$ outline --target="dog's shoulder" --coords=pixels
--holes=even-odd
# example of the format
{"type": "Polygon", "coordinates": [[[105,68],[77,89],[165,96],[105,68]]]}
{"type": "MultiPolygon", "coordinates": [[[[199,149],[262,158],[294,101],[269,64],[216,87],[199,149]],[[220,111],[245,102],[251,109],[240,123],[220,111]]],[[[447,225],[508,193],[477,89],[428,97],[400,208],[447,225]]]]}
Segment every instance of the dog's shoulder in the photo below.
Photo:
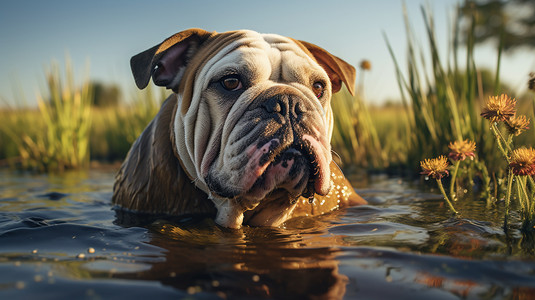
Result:
{"type": "Polygon", "coordinates": [[[171,127],[173,116],[177,103],[176,94],[172,94],[164,103],[156,116],[145,129],[132,146],[116,177],[114,188],[113,203],[130,210],[177,215],[199,213],[215,214],[215,208],[205,193],[198,189],[185,173],[174,153],[171,137],[172,133],[171,127]]]}

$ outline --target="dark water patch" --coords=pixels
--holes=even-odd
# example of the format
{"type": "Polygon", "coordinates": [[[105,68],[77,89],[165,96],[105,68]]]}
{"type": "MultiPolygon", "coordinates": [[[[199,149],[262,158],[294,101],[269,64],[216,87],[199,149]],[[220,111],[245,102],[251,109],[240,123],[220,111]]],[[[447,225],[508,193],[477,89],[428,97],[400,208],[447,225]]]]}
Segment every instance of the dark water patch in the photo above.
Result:
{"type": "Polygon", "coordinates": [[[380,223],[372,223],[345,225],[334,227],[329,230],[330,233],[338,235],[345,236],[343,240],[351,245],[356,245],[367,244],[371,237],[379,237],[373,240],[373,244],[377,246],[407,247],[411,245],[419,245],[426,242],[429,237],[426,231],[421,228],[401,224],[386,222],[380,223]]]}
{"type": "MultiPolygon", "coordinates": [[[[0,285],[0,295],[5,299],[32,299],[28,296],[33,294],[33,298],[42,299],[123,299],[126,297],[133,299],[180,299],[186,297],[188,294],[154,281],[136,281],[135,284],[129,280],[122,280],[109,278],[103,279],[97,279],[91,278],[82,273],[66,276],[52,264],[43,263],[38,266],[30,264],[23,264],[13,267],[12,265],[0,263],[0,282],[6,282],[0,285]]],[[[199,295],[198,299],[213,299],[211,296],[205,297],[199,295]]]]}
{"type": "Polygon", "coordinates": [[[56,201],[54,200],[59,200],[68,196],[67,194],[58,192],[50,192],[43,194],[39,195],[39,197],[46,198],[50,200],[56,201]]]}
{"type": "Polygon", "coordinates": [[[97,249],[108,249],[108,251],[122,252],[130,250],[134,248],[135,241],[142,241],[147,240],[146,234],[146,230],[138,228],[125,229],[126,232],[76,224],[68,224],[64,223],[51,226],[30,228],[19,228],[6,231],[0,234],[1,252],[14,252],[31,253],[35,250],[38,250],[40,255],[51,253],[61,252],[68,256],[74,256],[79,253],[85,252],[89,246],[97,249]],[[134,240],[128,241],[122,240],[125,234],[134,240]]]}

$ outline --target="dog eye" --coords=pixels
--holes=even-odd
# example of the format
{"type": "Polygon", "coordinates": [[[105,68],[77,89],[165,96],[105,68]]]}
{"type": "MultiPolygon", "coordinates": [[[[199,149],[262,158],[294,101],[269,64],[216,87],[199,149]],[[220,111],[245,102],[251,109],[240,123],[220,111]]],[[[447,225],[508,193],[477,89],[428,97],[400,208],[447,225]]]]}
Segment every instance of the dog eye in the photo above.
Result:
{"type": "Polygon", "coordinates": [[[325,90],[324,84],[321,82],[315,82],[312,86],[312,90],[314,94],[315,94],[318,99],[322,97],[324,93],[324,88],[325,90]]]}
{"type": "Polygon", "coordinates": [[[229,91],[233,91],[241,89],[243,86],[241,81],[238,75],[230,75],[223,77],[220,81],[223,88],[229,91]]]}

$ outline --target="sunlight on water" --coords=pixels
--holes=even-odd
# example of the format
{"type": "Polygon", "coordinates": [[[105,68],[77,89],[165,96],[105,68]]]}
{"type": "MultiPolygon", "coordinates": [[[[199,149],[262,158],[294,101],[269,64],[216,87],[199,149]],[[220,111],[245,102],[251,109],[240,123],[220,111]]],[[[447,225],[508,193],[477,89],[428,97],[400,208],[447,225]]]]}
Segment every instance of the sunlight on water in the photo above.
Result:
{"type": "Polygon", "coordinates": [[[314,218],[298,218],[289,221],[279,228],[245,228],[234,230],[219,227],[210,218],[175,218],[134,214],[112,208],[110,202],[114,170],[95,170],[88,173],[73,173],[62,177],[21,175],[7,172],[0,173],[0,299],[40,297],[101,299],[115,297],[142,298],[178,298],[191,295],[201,299],[250,298],[300,299],[305,298],[358,299],[384,299],[388,297],[399,299],[504,298],[535,298],[535,264],[532,239],[521,235],[516,224],[508,237],[503,233],[503,203],[489,204],[479,199],[462,199],[454,203],[462,213],[460,217],[453,217],[440,195],[422,190],[402,179],[383,176],[367,177],[355,183],[359,192],[370,204],[314,218]]]}

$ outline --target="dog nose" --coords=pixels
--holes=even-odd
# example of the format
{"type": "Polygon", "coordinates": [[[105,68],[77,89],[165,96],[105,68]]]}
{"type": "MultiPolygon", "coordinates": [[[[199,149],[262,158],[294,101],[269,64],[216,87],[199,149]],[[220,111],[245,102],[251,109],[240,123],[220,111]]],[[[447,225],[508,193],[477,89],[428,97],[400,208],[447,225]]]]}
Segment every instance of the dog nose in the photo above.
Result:
{"type": "Polygon", "coordinates": [[[295,96],[283,95],[277,95],[267,99],[262,105],[266,112],[271,113],[276,113],[285,116],[290,116],[294,118],[297,118],[305,112],[304,105],[295,96]]]}

